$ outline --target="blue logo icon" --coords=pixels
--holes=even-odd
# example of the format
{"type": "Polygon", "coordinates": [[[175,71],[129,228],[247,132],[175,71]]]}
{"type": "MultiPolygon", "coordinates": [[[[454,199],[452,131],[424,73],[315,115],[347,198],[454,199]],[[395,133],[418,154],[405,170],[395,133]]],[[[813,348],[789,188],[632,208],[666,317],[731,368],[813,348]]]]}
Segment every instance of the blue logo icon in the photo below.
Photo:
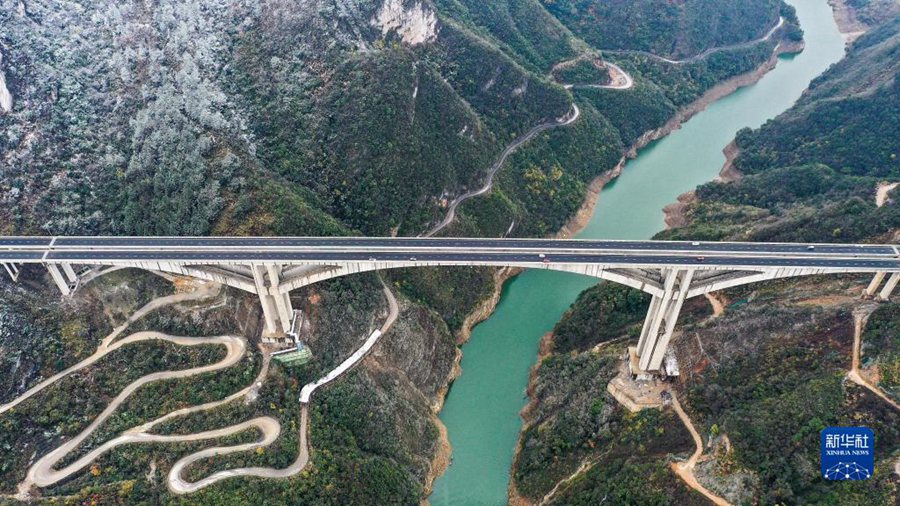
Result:
{"type": "Polygon", "coordinates": [[[874,469],[874,434],[871,429],[863,427],[830,427],[823,429],[820,436],[821,454],[821,472],[824,479],[831,480],[865,480],[872,476],[874,469]]]}

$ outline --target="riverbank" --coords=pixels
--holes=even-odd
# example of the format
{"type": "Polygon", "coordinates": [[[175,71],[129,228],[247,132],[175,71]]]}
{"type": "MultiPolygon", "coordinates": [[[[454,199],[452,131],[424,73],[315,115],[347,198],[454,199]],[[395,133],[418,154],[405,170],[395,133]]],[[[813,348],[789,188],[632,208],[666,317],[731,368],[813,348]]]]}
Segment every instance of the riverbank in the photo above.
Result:
{"type": "MultiPolygon", "coordinates": [[[[524,408],[521,410],[520,415],[523,423],[519,435],[513,457],[513,463],[516,462],[520,454],[520,450],[522,434],[533,424],[532,414],[536,406],[534,395],[539,368],[544,359],[550,356],[553,348],[553,332],[547,332],[542,337],[539,343],[538,357],[529,372],[528,382],[526,390],[526,394],[528,401],[524,408]]],[[[509,506],[532,506],[530,500],[520,494],[511,473],[508,485],[508,490],[509,506]]]]}
{"type": "MultiPolygon", "coordinates": [[[[468,392],[477,388],[470,386],[490,384],[511,394],[516,387],[521,393],[526,385],[512,387],[511,374],[519,374],[513,370],[523,368],[523,377],[535,361],[535,355],[531,350],[543,334],[549,331],[577,294],[589,286],[588,280],[575,277],[560,280],[556,274],[534,271],[514,279],[510,284],[497,284],[494,295],[467,318],[467,324],[458,337],[459,342],[466,342],[470,335],[480,332],[493,336],[489,341],[479,340],[468,345],[474,346],[470,360],[473,368],[467,371],[467,382],[455,384],[460,392],[480,396],[481,401],[446,400],[440,417],[449,427],[457,427],[453,437],[466,442],[463,449],[454,448],[456,466],[451,466],[444,476],[452,486],[444,486],[438,479],[431,501],[436,504],[451,504],[467,498],[499,503],[494,483],[500,462],[513,457],[521,431],[521,419],[516,418],[508,447],[505,443],[511,424],[497,414],[516,403],[515,413],[520,413],[525,403],[514,402],[509,395],[489,401],[478,393],[468,392]],[[502,363],[477,352],[486,348],[501,348],[515,345],[519,351],[513,354],[505,353],[502,363]],[[456,402],[467,405],[476,402],[483,415],[477,425],[470,414],[463,415],[456,407],[456,402]],[[490,440],[480,441],[482,430],[477,427],[486,423],[497,424],[497,436],[490,440]],[[477,323],[489,317],[487,325],[471,331],[477,323]],[[531,308],[520,314],[511,307],[531,308]],[[541,329],[534,340],[531,335],[533,329],[541,329]],[[500,447],[510,448],[508,456],[500,447]],[[480,440],[477,446],[473,444],[473,437],[480,440]],[[502,316],[508,314],[516,314],[512,319],[502,316]],[[503,292],[502,301],[496,296],[503,292]],[[520,350],[528,350],[527,356],[520,350]]],[[[780,53],[799,50],[800,46],[779,45],[774,47],[770,58],[755,70],[726,80],[709,90],[688,106],[681,108],[659,127],[644,134],[625,150],[615,166],[592,180],[579,209],[560,230],[559,236],[599,232],[602,236],[619,238],[624,233],[630,235],[647,227],[629,227],[627,232],[619,231],[612,233],[590,230],[599,220],[590,220],[595,210],[610,206],[598,196],[606,183],[614,180],[624,172],[624,165],[638,154],[642,148],[680,128],[682,124],[721,98],[757,81],[773,67],[780,53]]],[[[509,485],[509,461],[503,467],[503,480],[509,485]]],[[[505,271],[498,281],[508,281],[517,273],[505,271]]],[[[507,487],[503,487],[503,502],[508,501],[507,487]]],[[[651,205],[658,212],[664,204],[651,205]]],[[[622,221],[614,217],[610,223],[622,221]]]]}
{"type": "MultiPolygon", "coordinates": [[[[662,138],[679,129],[683,124],[715,102],[733,93],[739,89],[756,83],[777,65],[779,55],[799,52],[804,49],[804,44],[799,42],[792,44],[782,43],[775,47],[769,59],[753,71],[733,77],[711,88],[695,101],[679,110],[661,127],[644,133],[625,153],[613,169],[593,180],[582,205],[573,217],[566,223],[556,236],[568,238],[576,235],[588,225],[592,218],[604,186],[621,175],[628,160],[636,158],[640,150],[654,141],[662,138]]],[[[542,360],[548,356],[553,345],[553,332],[544,335],[540,342],[540,349],[538,359],[530,372],[527,389],[529,400],[521,412],[525,428],[530,422],[529,415],[534,409],[533,392],[539,366],[542,360]]],[[[685,220],[684,212],[694,197],[692,191],[682,195],[677,203],[666,207],[666,222],[668,226],[676,226],[685,220]]],[[[518,506],[530,506],[534,503],[519,494],[511,475],[508,487],[509,503],[518,506]]],[[[513,457],[514,464],[520,456],[522,431],[520,431],[513,457]]],[[[734,172],[720,177],[739,177],[739,173],[734,172]]],[[[736,146],[732,146],[732,151],[736,150],[736,146]]],[[[726,147],[726,159],[729,156],[726,147]]]]}
{"type": "Polygon", "coordinates": [[[716,180],[724,182],[732,182],[741,178],[742,174],[734,165],[734,160],[740,155],[740,149],[737,145],[735,138],[723,149],[723,153],[725,156],[725,162],[722,167],[716,180]]]}
{"type": "Polygon", "coordinates": [[[866,24],[859,20],[855,10],[844,0],[829,0],[828,3],[832,8],[834,19],[840,32],[844,38],[847,44],[851,44],[857,38],[866,32],[869,28],[866,24]]]}

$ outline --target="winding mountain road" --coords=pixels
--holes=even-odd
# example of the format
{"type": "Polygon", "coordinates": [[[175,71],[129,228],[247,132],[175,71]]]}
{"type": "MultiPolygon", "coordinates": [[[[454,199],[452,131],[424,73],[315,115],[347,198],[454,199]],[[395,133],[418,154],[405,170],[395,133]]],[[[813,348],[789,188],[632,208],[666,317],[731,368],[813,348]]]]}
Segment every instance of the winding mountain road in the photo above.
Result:
{"type": "Polygon", "coordinates": [[[580,110],[574,102],[569,112],[565,115],[553,121],[539,124],[515,140],[504,149],[500,156],[488,170],[486,181],[481,188],[467,192],[455,198],[449,205],[444,219],[427,232],[423,237],[431,237],[446,227],[454,220],[458,206],[467,200],[486,193],[491,190],[496,173],[501,169],[508,157],[522,145],[530,140],[543,131],[557,127],[570,125],[576,121],[580,115],[580,110]]]}
{"type": "Polygon", "coordinates": [[[234,336],[223,336],[200,338],[171,336],[155,332],[136,332],[121,341],[122,345],[149,340],[161,340],[184,346],[195,346],[205,344],[220,344],[225,346],[227,351],[225,358],[212,364],[181,370],[156,372],[144,376],[125,387],[101,413],[80,433],[37,461],[29,470],[26,479],[20,484],[19,491],[25,494],[33,485],[44,487],[54,484],[82,469],[94,458],[89,454],[59,471],[52,469],[56,464],[88,438],[102,423],[106,421],[123,402],[141,387],[154,382],[189,377],[230,367],[237,363],[244,355],[246,348],[245,339],[234,336]]]}
{"type": "MultiPolygon", "coordinates": [[[[244,423],[259,422],[256,426],[263,432],[263,438],[257,442],[233,446],[209,448],[184,457],[174,464],[168,475],[168,485],[170,490],[177,494],[191,493],[228,478],[239,477],[257,477],[275,479],[291,477],[301,472],[309,462],[310,452],[308,438],[308,403],[302,403],[301,408],[301,419],[299,431],[299,453],[297,459],[289,466],[283,469],[252,467],[218,471],[196,482],[188,482],[183,477],[184,469],[194,462],[211,457],[252,450],[270,445],[276,440],[280,432],[280,425],[273,419],[258,418],[244,423]]],[[[389,306],[388,316],[380,328],[379,337],[388,331],[397,319],[399,311],[395,296],[386,284],[381,280],[384,294],[389,306]]],[[[359,363],[372,347],[373,341],[366,352],[362,354],[348,367],[343,363],[335,369],[341,369],[340,375],[330,379],[329,382],[345,374],[359,363]]],[[[249,427],[232,426],[220,430],[220,434],[212,437],[219,437],[236,433],[249,427]]],[[[323,378],[329,377],[332,373],[327,373],[323,378]]],[[[317,386],[324,386],[327,382],[323,382],[317,386]]]]}
{"type": "MultiPolygon", "coordinates": [[[[53,377],[49,378],[5,406],[4,410],[11,409],[65,376],[90,365],[112,351],[126,345],[147,340],[161,340],[184,346],[207,344],[220,344],[226,346],[226,357],[216,363],[178,371],[166,371],[148,374],[133,382],[120,392],[95,420],[78,435],[41,458],[29,469],[25,479],[19,485],[16,498],[25,501],[29,500],[31,488],[50,486],[82,470],[102,455],[123,444],[192,442],[216,439],[233,435],[255,428],[261,433],[261,439],[252,443],[208,448],[185,456],[174,464],[168,475],[168,487],[173,493],[182,494],[194,492],[224,479],[236,477],[286,478],[297,474],[309,463],[308,424],[308,404],[302,404],[299,432],[299,454],[294,463],[283,469],[256,467],[240,468],[216,472],[196,482],[189,482],[183,476],[185,469],[193,463],[206,458],[253,450],[271,445],[281,435],[281,425],[272,417],[259,417],[223,428],[191,434],[151,434],[150,430],[163,422],[192,413],[213,409],[255,393],[262,384],[268,372],[270,355],[265,354],[260,372],[255,380],[247,387],[223,399],[174,411],[154,420],[128,430],[97,447],[62,469],[56,470],[55,466],[84,441],[129,397],[141,387],[153,382],[187,377],[223,369],[235,365],[246,353],[246,342],[242,337],[224,336],[198,338],[178,337],[150,331],[137,332],[110,344],[125,328],[127,323],[105,338],[95,354],[53,377]]],[[[218,293],[218,286],[204,286],[193,292],[158,298],[136,311],[127,321],[132,322],[156,308],[179,302],[202,299],[218,293]]],[[[399,311],[396,297],[382,280],[383,291],[388,303],[388,315],[377,334],[381,335],[389,330],[398,317],[399,311]]],[[[340,375],[358,364],[366,353],[362,353],[349,367],[344,367],[340,375]]]]}
{"type": "MultiPolygon", "coordinates": [[[[510,155],[523,144],[527,142],[543,131],[553,128],[570,125],[576,121],[580,115],[577,105],[573,103],[570,112],[554,121],[542,123],[534,127],[506,147],[500,156],[488,170],[486,181],[481,188],[464,193],[452,200],[444,217],[440,222],[425,233],[423,237],[431,237],[445,228],[455,219],[456,211],[460,204],[474,197],[487,193],[491,190],[495,176],[510,155]]],[[[754,40],[736,44],[711,48],[691,57],[680,60],[673,60],[640,50],[602,50],[603,53],[616,54],[642,54],[672,64],[682,64],[691,63],[717,52],[733,50],[751,46],[768,40],[784,25],[785,19],[780,16],[778,22],[761,38],[754,40]]],[[[611,71],[611,84],[564,84],[565,89],[601,89],[624,90],[632,88],[634,84],[633,78],[619,66],[607,61],[606,65],[611,71]]],[[[556,68],[568,62],[562,62],[553,67],[556,68]]]]}
{"type": "Polygon", "coordinates": [[[653,58],[670,64],[679,65],[692,63],[702,59],[712,54],[719,52],[741,49],[755,45],[768,40],[785,24],[785,18],[780,16],[778,22],[763,36],[757,39],[740,43],[710,48],[696,55],[679,60],[675,60],[663,57],[647,51],[639,50],[617,49],[611,49],[601,50],[602,53],[613,54],[639,54],[653,58]]]}
{"type": "Polygon", "coordinates": [[[632,88],[634,84],[633,78],[619,66],[611,62],[606,61],[605,64],[609,71],[611,82],[608,84],[566,84],[562,86],[567,89],[597,89],[626,90],[632,88]]]}
{"type": "Polygon", "coordinates": [[[63,378],[96,362],[113,351],[127,344],[146,339],[137,338],[133,335],[119,341],[114,341],[131,324],[156,309],[173,304],[190,301],[198,301],[216,296],[221,288],[219,284],[207,283],[190,292],[179,293],[154,299],[139,309],[128,318],[125,323],[116,328],[102,340],[94,354],[37,384],[19,396],[8,403],[0,405],[0,414],[5,413],[63,378]]]}

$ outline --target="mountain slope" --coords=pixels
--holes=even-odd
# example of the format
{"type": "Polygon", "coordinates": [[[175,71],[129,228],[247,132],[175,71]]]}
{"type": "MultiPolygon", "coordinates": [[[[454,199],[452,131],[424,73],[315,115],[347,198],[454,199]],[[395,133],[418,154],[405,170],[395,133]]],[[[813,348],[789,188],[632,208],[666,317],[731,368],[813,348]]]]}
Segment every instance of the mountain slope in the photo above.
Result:
{"type": "MultiPolygon", "coordinates": [[[[714,316],[703,298],[690,300],[681,316],[673,345],[682,372],[673,388],[704,439],[704,455],[693,472],[703,486],[734,504],[896,504],[897,480],[893,470],[900,438],[900,414],[871,392],[848,380],[856,316],[869,317],[862,333],[863,373],[891,395],[896,395],[897,339],[893,304],[878,307],[858,297],[869,280],[858,276],[829,276],[749,285],[714,294],[725,312],[714,316]],[[867,425],[878,433],[876,476],[872,480],[835,485],[820,479],[818,469],[819,431],[826,426],[867,425]]],[[[900,209],[892,192],[880,208],[875,202],[875,188],[882,180],[897,181],[897,71],[898,19],[888,19],[855,42],[844,59],[812,83],[809,90],[794,107],[755,131],[745,130],[736,138],[740,152],[733,164],[746,174],[736,181],[707,183],[696,190],[696,200],[687,205],[685,226],[658,233],[657,239],[861,242],[895,242],[900,240],[900,209]]],[[[555,329],[531,384],[531,399],[513,476],[518,491],[537,499],[582,462],[589,462],[588,470],[561,486],[549,504],[587,504],[605,497],[636,497],[656,493],[670,497],[684,493],[680,483],[657,479],[630,485],[603,479],[604,471],[630,469],[620,457],[660,445],[671,436],[663,425],[653,437],[631,439],[626,446],[604,430],[620,408],[602,388],[615,369],[602,361],[620,357],[625,345],[635,341],[646,303],[632,290],[602,284],[583,293],[555,329]],[[578,366],[585,362],[599,364],[600,380],[578,376],[578,366]]],[[[690,448],[686,445],[670,449],[667,460],[690,448]]]]}
{"type": "MultiPolygon", "coordinates": [[[[637,81],[634,89],[567,91],[549,75],[554,63],[597,53],[537,1],[302,0],[155,2],[0,0],[0,68],[11,97],[9,112],[3,95],[0,113],[0,234],[254,234],[259,235],[420,234],[444,215],[444,202],[478,185],[503,149],[536,125],[565,115],[576,101],[583,114],[572,126],[545,131],[510,156],[491,195],[467,202],[448,234],[498,235],[540,235],[555,232],[581,204],[590,181],[612,168],[635,137],[666,122],[677,110],[723,79],[754,69],[769,58],[776,40],[683,67],[626,57],[618,60],[637,81]]],[[[323,393],[321,409],[313,412],[314,467],[309,476],[288,481],[232,480],[182,500],[187,503],[294,501],[341,504],[408,503],[421,498],[438,466],[430,460],[441,449],[433,411],[439,405],[454,363],[457,334],[466,316],[492,293],[494,279],[490,269],[420,270],[388,274],[407,297],[390,343],[341,383],[323,393]],[[363,488],[355,480],[360,474],[372,479],[363,488]]],[[[258,402],[182,422],[186,431],[265,414],[283,421],[284,436],[262,455],[240,455],[208,466],[251,464],[282,466],[295,456],[296,387],[352,351],[370,324],[381,318],[380,286],[371,275],[316,285],[293,296],[314,320],[317,360],[300,373],[273,367],[258,402]]],[[[4,387],[4,401],[63,366],[57,332],[86,346],[101,336],[101,324],[79,318],[85,290],[61,310],[53,286],[26,299],[4,279],[0,345],[7,350],[37,339],[21,363],[3,362],[13,373],[4,387]],[[57,316],[61,321],[45,322],[33,314],[57,316]]],[[[120,502],[175,501],[147,469],[165,471],[182,447],[131,447],[119,449],[98,463],[99,476],[86,472],[45,493],[119,498],[120,502]]],[[[150,390],[118,416],[119,425],[149,415],[150,411],[199,398],[213,398],[253,376],[259,357],[255,354],[250,364],[215,380],[150,390]]],[[[233,332],[255,339],[258,315],[226,301],[207,326],[204,308],[178,308],[140,322],[148,328],[233,332]]],[[[43,448],[87,422],[91,411],[60,412],[65,396],[55,391],[24,430],[4,431],[4,445],[43,448]]],[[[4,493],[12,492],[31,454],[22,453],[0,465],[4,493]]],[[[761,7],[747,22],[747,34],[766,32],[774,12],[761,7]]],[[[27,270],[21,283],[48,288],[42,269],[27,270]]],[[[141,287],[141,277],[125,272],[119,283],[141,287]]],[[[252,306],[254,301],[230,292],[223,300],[252,306]]],[[[79,402],[98,409],[103,399],[85,396],[79,402]]],[[[111,292],[129,291],[110,281],[111,292]]],[[[636,38],[622,43],[638,48],[636,38]]]]}

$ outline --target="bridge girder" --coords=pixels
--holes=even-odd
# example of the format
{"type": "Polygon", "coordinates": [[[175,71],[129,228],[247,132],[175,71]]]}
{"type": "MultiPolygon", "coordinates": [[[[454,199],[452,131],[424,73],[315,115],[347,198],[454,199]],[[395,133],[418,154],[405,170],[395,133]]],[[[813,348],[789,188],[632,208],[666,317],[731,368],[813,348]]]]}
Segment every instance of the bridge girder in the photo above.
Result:
{"type": "MultiPolygon", "coordinates": [[[[487,262],[431,261],[416,262],[412,261],[355,261],[338,264],[265,262],[246,264],[192,264],[181,262],[134,261],[130,262],[108,262],[109,269],[91,272],[82,278],[86,281],[117,269],[130,267],[193,277],[224,284],[257,295],[260,300],[268,333],[286,332],[290,327],[292,309],[289,292],[325,280],[357,273],[399,268],[445,266],[479,266],[535,268],[580,274],[624,285],[646,292],[652,296],[638,345],[639,367],[648,372],[660,371],[664,357],[685,299],[728,288],[768,280],[833,272],[827,269],[807,268],[738,269],[705,265],[652,268],[635,266],[560,263],[556,262],[539,265],[513,262],[501,265],[487,262]]],[[[44,262],[51,276],[64,295],[68,295],[79,280],[71,262],[44,262]]],[[[900,282],[900,273],[893,272],[879,295],[886,299],[900,282]]],[[[887,274],[878,272],[866,292],[873,294],[887,274]]],[[[4,264],[8,273],[12,269],[4,264]]]]}

